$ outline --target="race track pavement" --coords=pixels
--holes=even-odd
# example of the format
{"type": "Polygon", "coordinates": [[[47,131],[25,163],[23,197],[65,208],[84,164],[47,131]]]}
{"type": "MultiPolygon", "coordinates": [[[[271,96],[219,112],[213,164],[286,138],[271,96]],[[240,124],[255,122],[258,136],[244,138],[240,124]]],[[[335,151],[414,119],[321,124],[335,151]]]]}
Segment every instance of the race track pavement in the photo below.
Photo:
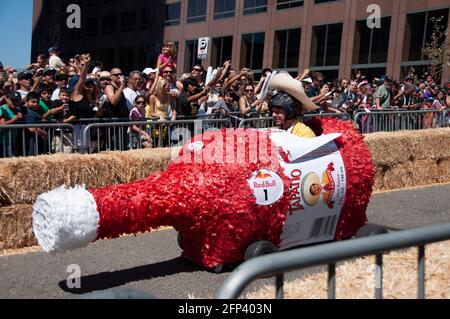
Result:
{"type": "MultiPolygon", "coordinates": [[[[71,298],[79,298],[82,294],[110,289],[127,288],[135,289],[152,295],[161,299],[211,298],[230,273],[218,275],[204,270],[191,264],[180,257],[181,251],[178,247],[175,231],[169,230],[133,237],[127,237],[112,241],[100,241],[85,249],[61,255],[51,256],[42,252],[0,257],[0,298],[30,298],[34,299],[71,298]],[[82,276],[80,290],[69,290],[66,285],[67,279],[73,272],[67,272],[69,265],[79,265],[82,276]]],[[[368,212],[369,222],[397,229],[408,229],[426,225],[450,222],[450,185],[440,185],[424,188],[374,195],[368,212]]],[[[256,282],[250,289],[255,288],[267,283],[273,283],[273,279],[256,282]]],[[[297,278],[303,271],[287,275],[287,280],[297,278]]]]}

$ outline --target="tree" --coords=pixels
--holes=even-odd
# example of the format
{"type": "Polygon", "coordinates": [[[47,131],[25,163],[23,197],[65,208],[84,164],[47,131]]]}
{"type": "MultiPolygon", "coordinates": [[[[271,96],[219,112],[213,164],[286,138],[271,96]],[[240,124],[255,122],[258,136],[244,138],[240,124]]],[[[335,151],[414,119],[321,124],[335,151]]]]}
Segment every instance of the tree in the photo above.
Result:
{"type": "Polygon", "coordinates": [[[433,32],[429,40],[425,44],[422,51],[424,59],[432,61],[428,67],[428,71],[430,75],[432,75],[435,80],[441,79],[443,73],[446,69],[450,68],[450,52],[446,50],[449,45],[450,40],[448,35],[448,31],[446,27],[443,22],[444,18],[443,16],[439,17],[434,17],[430,18],[433,28],[433,32]]]}

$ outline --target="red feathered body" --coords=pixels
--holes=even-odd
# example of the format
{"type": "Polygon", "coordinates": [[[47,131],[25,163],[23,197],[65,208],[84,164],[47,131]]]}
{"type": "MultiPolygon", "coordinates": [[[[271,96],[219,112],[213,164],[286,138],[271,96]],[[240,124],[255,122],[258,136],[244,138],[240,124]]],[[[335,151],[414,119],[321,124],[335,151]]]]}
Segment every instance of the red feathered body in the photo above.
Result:
{"type": "MultiPolygon", "coordinates": [[[[256,241],[267,240],[279,245],[281,236],[290,206],[289,193],[289,180],[284,174],[268,132],[252,130],[224,130],[195,137],[193,142],[202,142],[203,148],[196,151],[186,146],[165,172],[152,176],[145,180],[123,185],[90,191],[95,198],[100,216],[98,239],[116,238],[124,234],[135,234],[148,231],[164,226],[173,226],[183,237],[184,253],[186,257],[198,264],[210,269],[218,266],[242,262],[247,247],[256,241]],[[285,189],[283,198],[271,206],[258,206],[248,183],[249,175],[261,168],[270,169],[282,177],[285,189]]],[[[366,211],[372,191],[375,173],[370,153],[363,141],[363,137],[354,129],[351,123],[333,119],[317,119],[308,124],[318,133],[343,133],[342,137],[336,141],[344,161],[347,177],[347,193],[336,234],[336,240],[352,237],[366,221],[366,211]]]]}

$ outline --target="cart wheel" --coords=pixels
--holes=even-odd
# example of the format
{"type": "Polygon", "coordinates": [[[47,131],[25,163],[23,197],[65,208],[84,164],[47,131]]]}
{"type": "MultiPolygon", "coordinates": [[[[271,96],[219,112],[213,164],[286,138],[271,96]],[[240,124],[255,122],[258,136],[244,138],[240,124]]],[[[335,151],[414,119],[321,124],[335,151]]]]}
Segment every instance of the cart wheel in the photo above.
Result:
{"type": "Polygon", "coordinates": [[[181,249],[182,250],[184,251],[183,238],[183,237],[179,232],[177,236],[177,241],[178,245],[181,249]]]}
{"type": "Polygon", "coordinates": [[[370,237],[378,235],[385,234],[389,233],[389,230],[383,226],[371,224],[366,224],[360,228],[355,236],[356,239],[361,238],[370,237]]]}
{"type": "Polygon", "coordinates": [[[247,261],[253,258],[278,252],[278,248],[271,242],[267,241],[260,241],[254,243],[247,248],[245,255],[245,261],[247,261]]]}

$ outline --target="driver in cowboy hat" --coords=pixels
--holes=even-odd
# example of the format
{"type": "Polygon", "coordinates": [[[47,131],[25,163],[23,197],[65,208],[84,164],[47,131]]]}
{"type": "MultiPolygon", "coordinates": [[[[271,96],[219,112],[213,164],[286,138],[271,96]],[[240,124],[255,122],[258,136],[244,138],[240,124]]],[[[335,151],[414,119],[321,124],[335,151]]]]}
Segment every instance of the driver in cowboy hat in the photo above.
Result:
{"type": "Polygon", "coordinates": [[[293,78],[286,72],[282,72],[273,77],[269,85],[269,89],[272,90],[272,96],[269,103],[269,108],[272,114],[276,127],[277,127],[299,137],[308,138],[312,138],[316,137],[313,131],[306,125],[302,121],[303,110],[312,111],[316,111],[319,107],[314,104],[307,96],[304,91],[303,85],[298,81],[293,78]]]}

